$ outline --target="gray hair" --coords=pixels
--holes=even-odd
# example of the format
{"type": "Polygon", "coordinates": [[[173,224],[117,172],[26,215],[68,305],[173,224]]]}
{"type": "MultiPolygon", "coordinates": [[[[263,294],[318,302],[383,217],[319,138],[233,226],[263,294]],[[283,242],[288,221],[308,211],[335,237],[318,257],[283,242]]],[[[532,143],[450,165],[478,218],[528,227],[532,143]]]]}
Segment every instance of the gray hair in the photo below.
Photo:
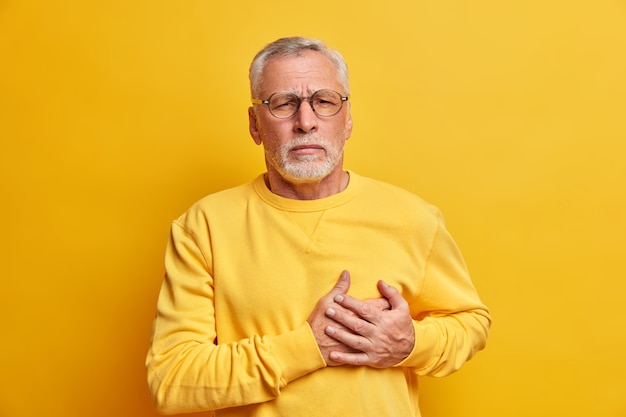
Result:
{"type": "Polygon", "coordinates": [[[289,37],[279,39],[267,45],[260,51],[256,55],[251,64],[249,71],[250,86],[252,97],[255,98],[260,94],[260,84],[264,69],[270,59],[277,57],[297,56],[308,50],[319,52],[328,58],[334,64],[337,69],[340,83],[345,90],[343,94],[349,94],[349,81],[347,65],[342,55],[337,51],[329,48],[321,41],[316,39],[300,37],[289,37]]]}

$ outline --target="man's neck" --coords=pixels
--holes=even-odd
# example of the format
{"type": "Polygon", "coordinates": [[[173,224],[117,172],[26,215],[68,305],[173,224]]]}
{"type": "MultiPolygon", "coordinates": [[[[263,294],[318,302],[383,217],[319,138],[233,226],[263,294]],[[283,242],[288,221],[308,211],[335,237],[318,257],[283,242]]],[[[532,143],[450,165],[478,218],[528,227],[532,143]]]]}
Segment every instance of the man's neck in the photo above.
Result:
{"type": "Polygon", "coordinates": [[[349,174],[341,169],[337,169],[325,177],[320,180],[308,181],[294,181],[288,180],[276,172],[271,170],[266,173],[264,177],[266,185],[273,193],[285,198],[301,200],[314,200],[329,197],[342,191],[346,188],[349,182],[349,174]]]}

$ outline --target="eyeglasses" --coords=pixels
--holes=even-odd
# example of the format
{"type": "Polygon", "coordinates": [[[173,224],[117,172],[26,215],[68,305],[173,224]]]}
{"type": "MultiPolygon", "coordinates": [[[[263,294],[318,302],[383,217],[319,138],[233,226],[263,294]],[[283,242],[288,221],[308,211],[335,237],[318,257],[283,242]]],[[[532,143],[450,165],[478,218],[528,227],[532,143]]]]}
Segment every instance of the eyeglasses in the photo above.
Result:
{"type": "Polygon", "coordinates": [[[299,97],[296,93],[279,92],[273,93],[267,100],[253,99],[251,100],[253,104],[263,104],[267,105],[270,112],[274,117],[283,119],[292,117],[298,112],[303,100],[307,100],[313,111],[319,116],[328,117],[336,115],[342,109],[343,103],[349,99],[349,96],[343,96],[334,90],[326,89],[315,91],[310,97],[299,97]]]}

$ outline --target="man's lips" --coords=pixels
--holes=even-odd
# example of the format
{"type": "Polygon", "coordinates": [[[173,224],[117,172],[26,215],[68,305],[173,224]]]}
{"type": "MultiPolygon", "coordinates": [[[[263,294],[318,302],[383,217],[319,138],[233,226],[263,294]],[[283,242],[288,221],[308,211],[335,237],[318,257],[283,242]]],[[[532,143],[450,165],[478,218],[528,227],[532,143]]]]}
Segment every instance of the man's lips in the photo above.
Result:
{"type": "Polygon", "coordinates": [[[313,152],[321,150],[325,150],[324,149],[321,145],[311,144],[306,144],[302,145],[298,145],[291,148],[291,151],[301,153],[309,152],[313,152]]]}

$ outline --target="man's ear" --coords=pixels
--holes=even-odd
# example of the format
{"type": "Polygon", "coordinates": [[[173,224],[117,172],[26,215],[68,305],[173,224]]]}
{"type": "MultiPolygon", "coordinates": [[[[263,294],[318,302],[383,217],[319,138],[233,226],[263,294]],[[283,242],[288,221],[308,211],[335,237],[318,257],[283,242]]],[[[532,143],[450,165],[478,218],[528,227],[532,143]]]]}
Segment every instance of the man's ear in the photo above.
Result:
{"type": "Polygon", "coordinates": [[[346,138],[344,139],[348,140],[351,136],[353,126],[352,115],[351,117],[350,106],[351,102],[348,102],[348,112],[346,122],[346,138]]]}
{"type": "Polygon", "coordinates": [[[248,108],[249,124],[249,131],[254,141],[257,145],[261,145],[262,141],[258,127],[258,122],[257,115],[253,106],[248,108]]]}
{"type": "Polygon", "coordinates": [[[351,114],[348,117],[347,123],[346,126],[346,131],[347,135],[346,140],[348,140],[351,136],[353,124],[351,114]]]}

